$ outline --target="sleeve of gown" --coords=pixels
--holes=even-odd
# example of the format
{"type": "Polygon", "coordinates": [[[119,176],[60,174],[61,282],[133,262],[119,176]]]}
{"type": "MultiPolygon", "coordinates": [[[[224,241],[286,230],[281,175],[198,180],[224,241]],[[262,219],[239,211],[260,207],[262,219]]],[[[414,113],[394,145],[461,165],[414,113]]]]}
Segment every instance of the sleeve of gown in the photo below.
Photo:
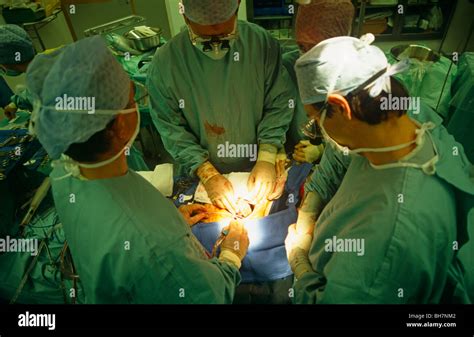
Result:
{"type": "Polygon", "coordinates": [[[334,149],[329,145],[325,147],[325,149],[320,164],[316,166],[314,171],[310,179],[305,186],[305,192],[317,192],[325,204],[333,197],[340,185],[344,177],[351,160],[350,156],[346,156],[334,149]]]}
{"type": "MultiPolygon", "coordinates": [[[[265,80],[265,96],[263,117],[258,126],[258,140],[259,144],[269,144],[274,145],[280,149],[286,141],[286,134],[288,130],[294,114],[294,106],[296,103],[296,89],[291,80],[287,71],[283,65],[280,44],[270,36],[265,37],[267,45],[266,52],[266,59],[264,72],[265,80]]],[[[261,34],[268,34],[266,31],[261,34]]]]}
{"type": "Polygon", "coordinates": [[[150,111],[152,119],[166,149],[177,163],[184,167],[190,176],[194,176],[196,169],[209,158],[208,151],[201,147],[197,138],[190,130],[189,126],[180,109],[178,100],[172,94],[167,85],[167,80],[159,69],[157,55],[154,60],[153,64],[150,68],[147,86],[150,94],[150,111]]]}
{"type": "Polygon", "coordinates": [[[221,262],[216,258],[208,259],[198,252],[196,246],[197,242],[190,233],[181,240],[165,255],[160,257],[156,264],[158,268],[155,272],[159,274],[154,280],[158,279],[160,284],[164,285],[167,288],[150,287],[156,289],[155,294],[160,303],[214,304],[231,304],[233,300],[235,289],[240,282],[241,278],[239,270],[234,266],[225,262],[221,262]]]}

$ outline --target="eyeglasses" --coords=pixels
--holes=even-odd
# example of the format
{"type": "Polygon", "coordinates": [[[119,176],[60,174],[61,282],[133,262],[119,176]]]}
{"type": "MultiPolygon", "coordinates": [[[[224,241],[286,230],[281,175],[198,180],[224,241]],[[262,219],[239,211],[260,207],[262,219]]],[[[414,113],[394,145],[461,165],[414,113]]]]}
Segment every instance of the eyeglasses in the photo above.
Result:
{"type": "Polygon", "coordinates": [[[237,39],[239,35],[238,32],[238,27],[237,20],[235,20],[234,27],[233,31],[231,33],[227,34],[211,36],[202,36],[195,33],[189,25],[189,33],[190,39],[193,45],[201,44],[203,47],[203,51],[211,51],[215,49],[215,48],[219,46],[223,49],[230,49],[230,42],[237,39]]]}
{"type": "MultiPolygon", "coordinates": [[[[307,137],[314,140],[315,139],[323,139],[322,133],[318,124],[314,119],[310,119],[307,123],[302,125],[301,130],[302,133],[307,137]]],[[[321,114],[327,109],[328,103],[326,102],[323,106],[320,111],[321,114]]]]}

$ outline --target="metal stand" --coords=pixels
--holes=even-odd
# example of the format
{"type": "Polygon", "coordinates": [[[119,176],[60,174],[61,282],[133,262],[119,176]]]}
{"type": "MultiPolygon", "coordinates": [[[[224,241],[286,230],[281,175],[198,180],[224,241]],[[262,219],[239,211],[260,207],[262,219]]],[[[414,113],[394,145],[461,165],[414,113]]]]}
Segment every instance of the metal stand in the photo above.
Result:
{"type": "Polygon", "coordinates": [[[39,30],[57,18],[59,13],[63,10],[59,9],[55,9],[51,15],[39,21],[34,22],[24,23],[22,25],[25,30],[30,33],[33,33],[33,38],[39,41],[42,51],[45,51],[46,49],[45,45],[43,41],[39,32],[39,30]]]}

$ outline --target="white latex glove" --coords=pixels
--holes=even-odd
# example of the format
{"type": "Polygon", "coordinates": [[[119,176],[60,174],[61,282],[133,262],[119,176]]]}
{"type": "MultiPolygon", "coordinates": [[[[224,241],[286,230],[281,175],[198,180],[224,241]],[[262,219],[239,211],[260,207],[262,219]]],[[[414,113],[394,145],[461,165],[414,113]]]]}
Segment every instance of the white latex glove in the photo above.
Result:
{"type": "Polygon", "coordinates": [[[288,229],[288,234],[285,240],[285,245],[288,259],[290,260],[293,250],[297,248],[301,249],[307,253],[308,253],[312,242],[312,235],[305,233],[298,233],[296,230],[296,224],[292,224],[288,229]]]}
{"type": "Polygon", "coordinates": [[[248,199],[257,204],[265,198],[268,198],[270,194],[274,191],[276,180],[276,169],[275,165],[277,154],[277,148],[271,145],[263,144],[260,147],[258,158],[256,163],[249,177],[247,185],[250,195],[248,199]]]}
{"type": "Polygon", "coordinates": [[[288,228],[288,234],[285,240],[285,246],[289,263],[291,268],[295,275],[298,280],[301,276],[306,273],[312,271],[311,265],[309,261],[308,254],[312,241],[312,235],[306,233],[302,234],[297,233],[295,223],[288,228]]]}
{"type": "Polygon", "coordinates": [[[263,161],[259,161],[261,162],[257,162],[252,171],[248,181],[248,189],[251,195],[250,200],[254,201],[256,205],[262,200],[269,197],[269,196],[273,191],[275,186],[276,180],[276,170],[275,165],[263,161]]]}
{"type": "Polygon", "coordinates": [[[276,162],[275,166],[276,170],[276,180],[274,189],[272,193],[268,196],[268,200],[275,200],[281,197],[282,194],[284,193],[286,181],[287,181],[288,173],[286,169],[287,165],[291,162],[288,160],[286,152],[284,148],[279,150],[276,158],[276,162]]]}
{"type": "Polygon", "coordinates": [[[18,110],[15,104],[13,103],[11,103],[5,107],[4,110],[4,115],[8,118],[6,119],[11,120],[15,118],[18,110]]]}
{"type": "Polygon", "coordinates": [[[233,214],[236,214],[237,210],[233,187],[230,181],[223,176],[215,169],[213,165],[207,162],[200,166],[197,173],[207,193],[209,198],[213,204],[222,209],[226,209],[233,214]]]}
{"type": "Polygon", "coordinates": [[[312,163],[318,160],[322,156],[324,149],[324,145],[312,145],[309,141],[305,140],[299,142],[295,147],[293,155],[293,159],[299,162],[304,163],[312,163]]]}
{"type": "Polygon", "coordinates": [[[179,211],[183,216],[188,225],[192,226],[199,222],[207,217],[207,212],[206,208],[202,205],[196,204],[192,204],[190,205],[183,205],[178,208],[179,211]]]}
{"type": "Polygon", "coordinates": [[[221,245],[221,252],[219,256],[219,260],[227,262],[233,264],[239,269],[241,265],[241,262],[247,254],[249,243],[248,233],[243,225],[237,221],[232,221],[227,229],[229,230],[229,232],[224,240],[221,245]]]}

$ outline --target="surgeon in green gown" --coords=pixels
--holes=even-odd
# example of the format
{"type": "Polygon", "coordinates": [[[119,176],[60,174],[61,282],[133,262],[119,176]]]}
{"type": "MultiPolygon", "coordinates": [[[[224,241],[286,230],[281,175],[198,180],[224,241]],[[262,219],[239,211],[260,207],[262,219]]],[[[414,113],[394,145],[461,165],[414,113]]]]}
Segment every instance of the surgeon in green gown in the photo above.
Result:
{"type": "MultiPolygon", "coordinates": [[[[25,73],[34,58],[36,53],[31,39],[26,31],[18,25],[10,24],[0,25],[0,75],[11,76],[19,76],[25,73]]],[[[11,120],[17,116],[17,112],[22,110],[30,112],[32,109],[31,97],[27,89],[23,88],[16,93],[11,98],[11,103],[4,107],[4,113],[7,118],[11,120]]],[[[130,156],[127,157],[128,163],[133,170],[147,171],[149,168],[144,160],[143,155],[136,147],[132,147],[130,151],[130,156]]],[[[52,48],[38,54],[43,55],[51,53],[59,48],[52,48]]]]}
{"type": "Polygon", "coordinates": [[[53,159],[55,167],[51,175],[54,200],[85,294],[85,303],[231,303],[236,285],[240,282],[239,268],[248,246],[248,237],[242,226],[236,223],[230,225],[228,234],[222,244],[219,257],[211,259],[191,232],[189,226],[171,202],[150,184],[127,166],[126,155],[137,134],[140,121],[137,105],[134,101],[134,86],[99,36],[77,42],[49,55],[38,56],[29,67],[27,77],[28,88],[35,96],[32,130],[53,159]],[[71,98],[95,98],[95,109],[93,113],[82,108],[69,106],[60,110],[56,107],[57,100],[66,95],[71,98]]]}
{"type": "Polygon", "coordinates": [[[294,110],[295,91],[286,71],[282,65],[280,45],[266,30],[254,24],[237,20],[237,13],[240,1],[236,0],[184,0],[182,9],[188,27],[158,50],[150,67],[148,84],[150,95],[152,118],[167,150],[181,168],[180,173],[190,176],[198,176],[203,183],[211,200],[218,206],[235,212],[235,202],[232,185],[221,175],[229,172],[252,170],[248,183],[252,199],[257,201],[269,196],[275,185],[275,163],[277,151],[283,147],[294,110]],[[237,144],[243,151],[231,151],[237,144]]]}
{"type": "Polygon", "coordinates": [[[396,98],[408,97],[406,91],[392,76],[406,68],[404,64],[390,66],[381,50],[371,45],[374,37],[370,34],[358,39],[348,37],[334,38],[322,42],[297,61],[296,69],[301,96],[310,117],[317,121],[328,144],[322,159],[306,187],[306,194],[295,225],[290,226],[286,244],[288,257],[295,276],[295,303],[469,303],[474,257],[473,243],[468,241],[468,229],[474,225],[474,171],[464,154],[462,148],[433,115],[426,105],[418,105],[414,102],[404,110],[384,109],[382,103],[389,95],[396,98]]]}
{"type": "MultiPolygon", "coordinates": [[[[287,70],[294,85],[298,86],[294,67],[298,58],[323,40],[339,36],[346,36],[350,34],[355,12],[354,6],[350,0],[318,0],[308,4],[299,5],[295,25],[295,37],[298,48],[283,54],[283,65],[287,70]]],[[[310,144],[307,137],[302,133],[301,128],[308,120],[301,98],[297,94],[294,116],[289,129],[286,147],[289,151],[293,151],[293,159],[302,162],[314,162],[321,157],[322,147],[310,144]],[[296,144],[296,149],[293,150],[296,144]]]]}

